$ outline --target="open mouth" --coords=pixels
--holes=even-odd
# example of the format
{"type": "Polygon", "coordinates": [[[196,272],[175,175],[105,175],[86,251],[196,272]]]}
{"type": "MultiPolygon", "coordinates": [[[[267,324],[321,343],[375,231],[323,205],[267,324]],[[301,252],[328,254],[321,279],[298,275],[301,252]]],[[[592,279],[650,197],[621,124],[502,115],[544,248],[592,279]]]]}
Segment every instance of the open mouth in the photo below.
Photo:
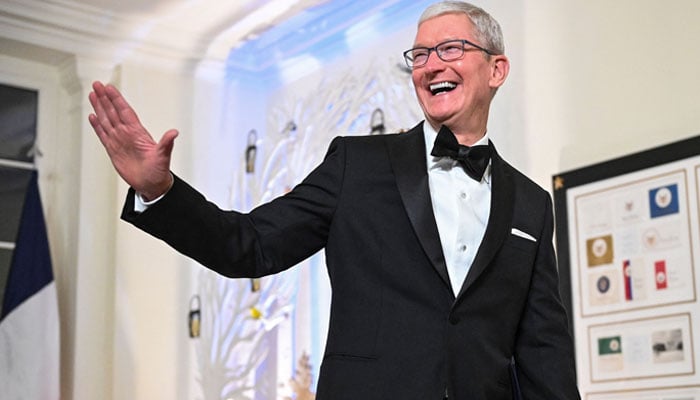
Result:
{"type": "Polygon", "coordinates": [[[455,83],[451,82],[441,82],[439,83],[431,84],[429,87],[432,94],[435,95],[451,91],[457,86],[455,83]]]}

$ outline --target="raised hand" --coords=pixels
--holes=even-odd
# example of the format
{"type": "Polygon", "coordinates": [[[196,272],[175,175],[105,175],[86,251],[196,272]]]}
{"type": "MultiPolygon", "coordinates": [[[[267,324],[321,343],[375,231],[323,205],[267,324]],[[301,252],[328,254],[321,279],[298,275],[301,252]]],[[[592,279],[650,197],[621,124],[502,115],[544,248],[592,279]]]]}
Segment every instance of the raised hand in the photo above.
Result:
{"type": "Polygon", "coordinates": [[[95,113],[88,116],[89,121],[106,150],[111,161],[119,175],[132,187],[147,200],[152,200],[166,192],[172,184],[173,177],[170,172],[170,162],[174,141],[178,134],[177,130],[171,129],[164,133],[159,142],[155,141],[139,120],[138,116],[119,91],[112,85],[104,85],[100,82],[93,82],[93,91],[88,96],[95,113]]]}

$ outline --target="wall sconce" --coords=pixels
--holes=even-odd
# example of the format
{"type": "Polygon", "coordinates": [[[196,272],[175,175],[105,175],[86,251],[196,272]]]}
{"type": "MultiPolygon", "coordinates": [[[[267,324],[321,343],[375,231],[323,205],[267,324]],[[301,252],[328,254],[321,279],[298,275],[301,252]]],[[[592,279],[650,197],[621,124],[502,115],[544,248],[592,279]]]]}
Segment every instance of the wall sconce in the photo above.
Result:
{"type": "Polygon", "coordinates": [[[189,322],[189,334],[190,338],[197,338],[200,336],[201,324],[201,303],[199,295],[195,295],[190,299],[189,322]]]}
{"type": "Polygon", "coordinates": [[[370,126],[371,132],[370,130],[370,135],[380,135],[385,133],[384,114],[381,108],[376,108],[373,112],[371,117],[370,126]]]}
{"type": "Polygon", "coordinates": [[[245,153],[246,167],[246,173],[254,173],[257,148],[256,144],[257,140],[257,133],[255,129],[253,129],[248,133],[247,146],[245,153]]]}

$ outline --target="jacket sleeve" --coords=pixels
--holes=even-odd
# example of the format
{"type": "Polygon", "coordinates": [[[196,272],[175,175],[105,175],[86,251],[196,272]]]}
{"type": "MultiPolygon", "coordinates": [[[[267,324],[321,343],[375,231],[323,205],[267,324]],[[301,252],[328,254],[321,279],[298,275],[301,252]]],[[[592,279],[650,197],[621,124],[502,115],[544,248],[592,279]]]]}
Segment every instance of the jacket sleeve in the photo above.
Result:
{"type": "Polygon", "coordinates": [[[122,211],[121,218],[142,230],[164,241],[176,250],[224,276],[233,277],[258,277],[273,274],[295,265],[324,247],[341,188],[344,169],[344,148],[342,138],[337,138],[332,143],[322,163],[289,193],[260,206],[248,213],[223,210],[213,203],[177,176],[171,189],[163,198],[142,213],[134,212],[134,191],[130,189],[122,211]]]}

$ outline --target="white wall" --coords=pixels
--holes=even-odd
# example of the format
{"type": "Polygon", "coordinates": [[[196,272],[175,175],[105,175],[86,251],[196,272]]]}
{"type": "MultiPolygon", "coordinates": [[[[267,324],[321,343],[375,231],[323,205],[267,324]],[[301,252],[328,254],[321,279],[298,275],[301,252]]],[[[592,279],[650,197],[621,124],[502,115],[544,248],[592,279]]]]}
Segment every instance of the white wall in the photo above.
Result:
{"type": "Polygon", "coordinates": [[[697,45],[700,29],[697,19],[700,14],[700,3],[693,0],[678,0],[663,2],[649,0],[583,1],[527,0],[524,8],[525,65],[527,132],[532,163],[527,169],[544,183],[553,174],[695,135],[700,134],[700,74],[700,52],[697,45]]]}

